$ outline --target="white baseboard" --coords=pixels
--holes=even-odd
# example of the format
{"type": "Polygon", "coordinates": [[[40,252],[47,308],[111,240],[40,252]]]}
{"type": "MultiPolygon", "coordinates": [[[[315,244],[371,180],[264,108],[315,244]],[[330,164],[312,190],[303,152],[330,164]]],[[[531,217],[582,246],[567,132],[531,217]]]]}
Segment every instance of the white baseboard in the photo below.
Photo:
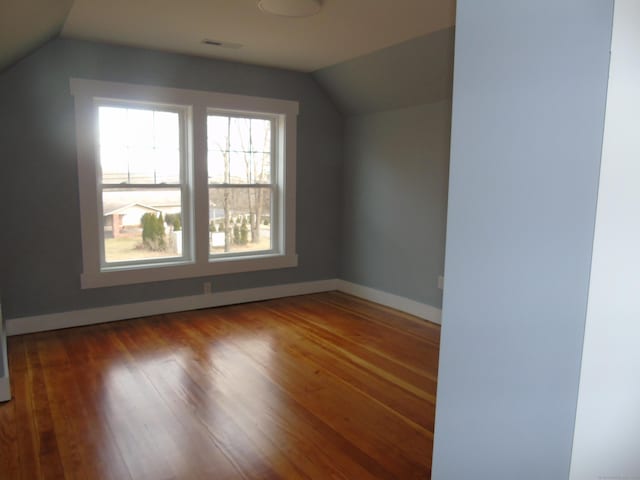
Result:
{"type": "MultiPolygon", "coordinates": [[[[102,307],[9,319],[6,320],[7,335],[14,335],[81,326],[140,317],[228,305],[336,290],[340,291],[408,313],[437,324],[441,324],[441,309],[389,293],[337,279],[328,279],[317,281],[279,285],[197,295],[102,307]]],[[[0,377],[0,395],[2,392],[2,385],[0,377]]]]}
{"type": "Polygon", "coordinates": [[[442,316],[441,309],[403,297],[353,283],[338,279],[336,282],[336,289],[343,292],[374,302],[390,307],[440,325],[442,316]]]}
{"type": "Polygon", "coordinates": [[[8,377],[8,373],[6,376],[0,377],[0,402],[5,402],[11,400],[11,396],[9,376],[8,377]]]}
{"type": "Polygon", "coordinates": [[[4,402],[11,399],[11,395],[8,362],[7,352],[6,333],[5,324],[2,315],[1,306],[0,309],[0,402],[4,402]]]}
{"type": "Polygon", "coordinates": [[[15,335],[80,326],[153,315],[221,306],[292,296],[336,290],[336,279],[324,280],[229,291],[127,304],[109,306],[34,316],[6,319],[7,335],[15,335]]]}

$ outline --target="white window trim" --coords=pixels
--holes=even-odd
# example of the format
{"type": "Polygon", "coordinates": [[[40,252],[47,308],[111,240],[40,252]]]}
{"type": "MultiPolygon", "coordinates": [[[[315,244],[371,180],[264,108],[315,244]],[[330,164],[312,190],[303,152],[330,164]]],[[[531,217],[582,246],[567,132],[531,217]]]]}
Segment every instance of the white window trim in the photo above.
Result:
{"type": "Polygon", "coordinates": [[[83,289],[254,271],[295,267],[298,263],[295,241],[296,195],[296,166],[298,102],[285,100],[212,92],[71,78],[70,83],[71,93],[75,98],[76,132],[81,223],[83,271],[80,284],[83,289]],[[193,205],[192,260],[169,260],[160,264],[101,268],[99,230],[101,226],[97,194],[98,177],[96,140],[97,136],[97,111],[94,100],[100,98],[136,102],[171,104],[189,107],[191,116],[188,120],[187,153],[193,158],[191,184],[193,205]],[[276,115],[285,127],[276,129],[279,152],[284,155],[284,161],[279,161],[277,172],[282,200],[278,206],[280,219],[278,237],[282,243],[279,253],[273,253],[216,258],[209,255],[209,230],[206,120],[210,109],[244,113],[276,115]]]}

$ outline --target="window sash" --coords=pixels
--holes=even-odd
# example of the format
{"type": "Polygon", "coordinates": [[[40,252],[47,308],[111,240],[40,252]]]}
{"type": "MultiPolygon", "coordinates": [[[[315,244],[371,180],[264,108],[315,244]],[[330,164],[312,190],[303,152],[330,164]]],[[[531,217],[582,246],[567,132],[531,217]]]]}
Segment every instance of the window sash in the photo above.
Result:
{"type": "MultiPolygon", "coordinates": [[[[155,258],[152,256],[131,259],[113,260],[107,261],[107,241],[106,232],[104,227],[104,211],[103,200],[105,194],[120,192],[139,192],[143,194],[160,190],[161,189],[143,189],[137,186],[132,186],[125,188],[104,188],[99,191],[97,203],[98,207],[98,216],[103,219],[99,224],[101,271],[108,271],[128,267],[132,267],[148,265],[154,265],[182,263],[190,261],[191,251],[188,247],[190,238],[187,228],[189,224],[187,219],[185,226],[185,221],[189,216],[187,211],[186,213],[183,199],[188,195],[188,190],[187,186],[176,185],[174,186],[164,186],[163,190],[170,192],[178,192],[180,200],[180,211],[182,227],[182,235],[180,248],[181,254],[172,255],[168,254],[155,258]]],[[[133,203],[138,203],[145,206],[154,207],[151,202],[130,202],[133,203]]],[[[171,212],[164,212],[163,218],[166,219],[166,214],[171,212]]],[[[129,206],[129,202],[122,205],[129,206]]],[[[166,194],[170,198],[171,194],[166,194]]],[[[116,227],[112,224],[112,229],[116,227]]]]}
{"type": "MultiPolygon", "coordinates": [[[[279,197],[277,185],[263,184],[254,184],[250,185],[238,184],[217,184],[213,185],[209,184],[209,191],[214,190],[223,190],[228,188],[246,189],[244,188],[268,190],[270,194],[269,224],[270,234],[270,242],[271,248],[259,250],[252,250],[244,252],[230,252],[210,253],[211,246],[209,240],[209,262],[214,262],[235,257],[249,257],[259,255],[264,255],[277,254],[283,251],[283,247],[278,227],[282,221],[278,213],[279,197]]],[[[260,219],[257,219],[259,229],[260,219]]]]}
{"type": "MultiPolygon", "coordinates": [[[[243,184],[231,182],[214,182],[208,181],[209,186],[226,186],[232,188],[236,186],[278,185],[278,165],[280,156],[286,155],[286,152],[281,152],[278,140],[278,132],[283,127],[281,119],[277,115],[251,112],[240,112],[208,107],[207,110],[207,125],[210,116],[217,116],[226,117],[233,119],[252,120],[252,119],[269,121],[270,125],[270,151],[254,150],[251,145],[249,150],[242,150],[232,149],[230,143],[231,131],[228,132],[228,137],[227,148],[216,150],[223,153],[269,153],[270,157],[270,181],[258,184],[243,184]]],[[[209,164],[208,155],[211,150],[207,142],[207,169],[209,164]]]]}
{"type": "MultiPolygon", "coordinates": [[[[279,145],[277,141],[280,125],[278,116],[249,112],[238,112],[212,108],[207,108],[207,131],[210,116],[225,117],[230,119],[249,120],[264,120],[269,122],[270,138],[269,151],[256,150],[252,141],[250,141],[249,150],[240,150],[231,148],[231,126],[227,132],[227,143],[226,148],[216,150],[225,154],[235,153],[243,153],[247,154],[260,153],[266,153],[270,154],[269,165],[269,183],[263,183],[211,182],[208,172],[208,189],[268,189],[270,193],[270,209],[269,213],[270,219],[270,249],[256,250],[241,252],[233,252],[211,253],[209,244],[209,262],[213,263],[233,258],[252,257],[258,255],[266,255],[284,253],[284,245],[278,228],[283,220],[279,215],[280,193],[278,186],[278,157],[283,154],[279,151],[279,145]]],[[[207,139],[207,168],[209,165],[209,143],[207,139]]]]}
{"type": "Polygon", "coordinates": [[[180,189],[180,209],[182,220],[182,254],[177,256],[153,258],[146,258],[107,262],[105,230],[102,222],[98,221],[99,257],[99,267],[101,272],[106,272],[131,268],[139,268],[188,263],[193,261],[192,242],[193,235],[191,198],[192,194],[190,168],[191,159],[188,150],[188,142],[190,117],[188,106],[142,101],[126,101],[103,98],[94,98],[94,106],[96,118],[95,156],[97,205],[97,218],[102,219],[104,215],[103,196],[105,192],[120,190],[129,190],[133,191],[152,189],[180,189]],[[100,123],[98,117],[100,107],[112,107],[130,110],[169,112],[178,114],[179,183],[136,183],[108,184],[103,183],[103,179],[100,138],[100,123]]]}

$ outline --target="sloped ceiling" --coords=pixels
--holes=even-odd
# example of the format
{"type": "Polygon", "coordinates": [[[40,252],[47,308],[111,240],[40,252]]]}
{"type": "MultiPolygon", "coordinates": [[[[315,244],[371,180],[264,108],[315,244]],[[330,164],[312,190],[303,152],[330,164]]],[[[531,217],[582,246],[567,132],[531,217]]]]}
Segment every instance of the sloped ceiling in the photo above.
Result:
{"type": "Polygon", "coordinates": [[[73,4],[73,0],[1,0],[0,5],[0,72],[50,39],[59,35],[69,12],[73,4]]]}
{"type": "Polygon", "coordinates": [[[455,0],[322,0],[323,8],[319,14],[306,18],[287,18],[265,14],[257,8],[257,0],[0,0],[0,71],[60,33],[63,37],[145,48],[310,72],[373,52],[454,25],[455,0]],[[228,48],[202,44],[203,39],[219,41],[238,48],[228,48]]]}
{"type": "Polygon", "coordinates": [[[393,45],[453,25],[455,5],[454,0],[324,0],[322,10],[316,15],[305,18],[289,18],[265,14],[258,9],[256,0],[76,0],[62,32],[64,37],[98,41],[230,60],[309,72],[393,45]],[[240,45],[240,49],[218,47],[202,44],[203,38],[240,45]]]}
{"type": "Polygon", "coordinates": [[[147,48],[309,72],[327,89],[346,114],[366,113],[437,101],[451,96],[455,0],[323,0],[322,12],[309,18],[287,18],[264,14],[257,7],[258,0],[81,0],[0,0],[0,72],[55,36],[147,48]],[[239,48],[216,47],[202,44],[204,38],[240,45],[239,48]]]}
{"type": "Polygon", "coordinates": [[[454,38],[454,27],[426,35],[314,72],[314,77],[331,95],[338,106],[345,114],[354,115],[394,109],[450,99],[452,94],[454,38]]]}

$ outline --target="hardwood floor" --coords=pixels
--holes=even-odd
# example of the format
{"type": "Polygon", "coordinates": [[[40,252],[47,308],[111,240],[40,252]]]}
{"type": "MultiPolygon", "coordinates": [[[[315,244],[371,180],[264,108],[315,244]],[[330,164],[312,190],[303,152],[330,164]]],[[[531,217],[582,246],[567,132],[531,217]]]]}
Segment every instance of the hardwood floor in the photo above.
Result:
{"type": "Polygon", "coordinates": [[[227,307],[160,316],[9,338],[8,346],[13,400],[0,406],[0,479],[219,479],[430,479],[439,338],[439,326],[338,292],[331,292],[227,307]]]}

